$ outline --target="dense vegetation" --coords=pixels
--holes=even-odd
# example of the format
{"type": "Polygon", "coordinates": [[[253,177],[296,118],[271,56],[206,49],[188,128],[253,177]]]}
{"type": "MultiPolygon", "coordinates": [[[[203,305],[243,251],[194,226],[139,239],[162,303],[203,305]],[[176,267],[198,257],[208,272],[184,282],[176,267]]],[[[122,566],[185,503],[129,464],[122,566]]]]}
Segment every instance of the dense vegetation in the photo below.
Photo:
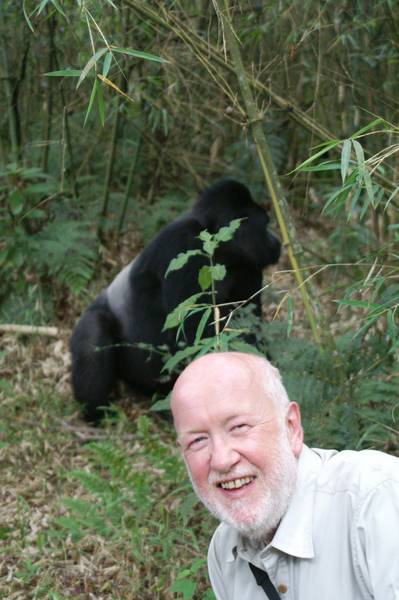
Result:
{"type": "Polygon", "coordinates": [[[210,598],[203,563],[212,523],[195,502],[174,448],[171,428],[142,404],[125,399],[100,432],[82,425],[68,385],[67,337],[77,316],[108,280],[141,249],[160,227],[185,209],[203,186],[221,176],[232,176],[248,184],[257,200],[268,203],[286,252],[263,290],[264,322],[255,324],[249,310],[237,311],[235,326],[256,329],[260,348],[270,351],[281,370],[292,398],[301,403],[308,443],[328,447],[373,447],[398,454],[398,239],[399,171],[398,118],[398,4],[390,0],[326,3],[300,0],[266,2],[110,0],[25,0],[22,4],[6,0],[0,3],[1,76],[0,147],[0,364],[2,492],[0,534],[0,596],[7,598],[97,598],[125,600],[137,598],[210,598]],[[21,333],[21,326],[57,326],[57,330],[37,329],[36,335],[21,333]]]}

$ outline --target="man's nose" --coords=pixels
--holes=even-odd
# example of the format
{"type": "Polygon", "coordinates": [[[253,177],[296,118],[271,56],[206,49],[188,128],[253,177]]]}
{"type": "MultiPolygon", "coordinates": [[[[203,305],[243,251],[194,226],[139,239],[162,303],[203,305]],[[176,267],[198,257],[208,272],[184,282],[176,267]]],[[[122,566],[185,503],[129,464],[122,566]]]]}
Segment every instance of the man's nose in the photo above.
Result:
{"type": "Polygon", "coordinates": [[[240,460],[240,455],[238,451],[234,449],[230,441],[223,437],[217,438],[212,441],[211,455],[210,460],[210,468],[215,471],[226,473],[240,460]]]}

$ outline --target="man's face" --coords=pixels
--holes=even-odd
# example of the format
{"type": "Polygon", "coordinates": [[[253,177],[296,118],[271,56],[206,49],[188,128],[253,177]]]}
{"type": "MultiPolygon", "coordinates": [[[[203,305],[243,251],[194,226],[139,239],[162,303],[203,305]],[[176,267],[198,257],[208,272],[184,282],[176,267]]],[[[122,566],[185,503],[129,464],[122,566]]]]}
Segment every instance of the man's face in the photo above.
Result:
{"type": "Polygon", "coordinates": [[[235,360],[221,369],[220,364],[212,372],[212,362],[208,361],[206,372],[201,375],[201,370],[185,385],[177,386],[173,402],[175,423],[184,457],[195,491],[208,509],[221,520],[227,522],[251,539],[264,541],[270,537],[287,509],[295,487],[298,455],[303,441],[297,430],[300,422],[297,406],[291,402],[283,419],[271,401],[267,399],[260,377],[244,363],[235,360]]]}

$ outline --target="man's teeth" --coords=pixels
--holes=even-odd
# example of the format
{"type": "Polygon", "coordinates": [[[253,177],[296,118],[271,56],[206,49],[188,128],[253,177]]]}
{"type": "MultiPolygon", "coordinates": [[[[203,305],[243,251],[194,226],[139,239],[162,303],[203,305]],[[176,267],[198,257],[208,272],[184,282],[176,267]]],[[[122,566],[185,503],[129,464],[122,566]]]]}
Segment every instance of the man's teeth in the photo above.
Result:
{"type": "Polygon", "coordinates": [[[225,482],[221,482],[220,485],[223,489],[231,490],[232,489],[238,489],[247,484],[251,482],[254,478],[255,477],[243,477],[245,478],[241,478],[225,482]]]}

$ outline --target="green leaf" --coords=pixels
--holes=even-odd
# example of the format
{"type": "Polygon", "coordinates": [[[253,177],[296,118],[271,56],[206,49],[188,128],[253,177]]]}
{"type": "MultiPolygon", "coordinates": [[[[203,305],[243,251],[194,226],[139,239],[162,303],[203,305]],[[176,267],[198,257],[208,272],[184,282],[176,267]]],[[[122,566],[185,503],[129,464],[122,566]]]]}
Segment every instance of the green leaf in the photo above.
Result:
{"type": "Polygon", "coordinates": [[[212,313],[212,307],[207,307],[204,311],[199,324],[197,328],[194,344],[197,345],[200,341],[202,337],[205,328],[212,313]]]}
{"type": "Polygon", "coordinates": [[[254,354],[263,358],[264,358],[264,354],[258,350],[255,346],[252,346],[252,345],[242,341],[233,339],[229,344],[228,346],[231,351],[235,351],[250,354],[254,354]]]}
{"type": "Polygon", "coordinates": [[[245,219],[241,218],[237,219],[231,221],[228,226],[220,228],[218,232],[214,235],[214,239],[220,242],[226,242],[232,239],[235,232],[239,229],[241,222],[245,219]]]}
{"type": "Polygon", "coordinates": [[[399,192],[399,184],[393,191],[387,200],[385,205],[384,212],[386,211],[390,203],[398,192],[399,192]]]}
{"type": "Polygon", "coordinates": [[[318,158],[323,155],[329,150],[337,146],[341,143],[341,140],[331,140],[330,142],[324,143],[322,149],[311,156],[302,163],[292,171],[291,170],[290,174],[295,172],[300,171],[305,167],[312,163],[318,158]]]}
{"type": "Polygon", "coordinates": [[[185,318],[190,310],[197,306],[196,303],[198,299],[202,296],[201,292],[193,295],[189,297],[182,302],[172,311],[168,314],[163,327],[162,331],[174,328],[181,324],[181,323],[185,318]]]}
{"type": "Polygon", "coordinates": [[[101,124],[104,128],[105,120],[105,109],[104,102],[103,89],[101,85],[98,86],[97,95],[97,100],[98,110],[101,124]]]}
{"type": "Polygon", "coordinates": [[[15,188],[10,194],[8,198],[8,202],[10,207],[11,213],[15,216],[19,215],[22,211],[24,206],[24,198],[20,190],[15,188]]]}
{"type": "Polygon", "coordinates": [[[108,75],[112,59],[112,53],[110,52],[108,52],[105,56],[104,60],[102,73],[104,77],[107,77],[108,75]]]}
{"type": "Polygon", "coordinates": [[[151,405],[150,410],[156,412],[161,411],[170,410],[171,394],[170,392],[164,399],[158,401],[151,405]]]}
{"type": "Polygon", "coordinates": [[[84,127],[91,111],[98,88],[98,79],[95,79],[92,89],[88,107],[85,117],[84,122],[84,127]]]}
{"type": "Polygon", "coordinates": [[[363,176],[363,178],[367,192],[371,204],[372,204],[373,208],[376,208],[376,203],[373,186],[372,183],[369,171],[368,170],[366,166],[363,176]]]}
{"type": "Polygon", "coordinates": [[[80,75],[79,80],[77,84],[76,89],[78,89],[82,82],[90,71],[96,64],[99,59],[107,52],[108,52],[108,48],[106,47],[104,48],[100,48],[89,60],[83,69],[80,75]]]}
{"type": "Polygon", "coordinates": [[[214,253],[218,246],[218,244],[216,241],[212,240],[213,241],[208,241],[203,244],[203,249],[209,256],[213,256],[214,253]]]}
{"type": "Polygon", "coordinates": [[[336,170],[340,170],[341,168],[341,163],[336,161],[327,161],[314,166],[312,166],[306,167],[300,170],[303,172],[319,172],[336,170]]]}
{"type": "Polygon", "coordinates": [[[62,9],[61,5],[60,5],[58,0],[51,0],[51,2],[58,12],[64,16],[65,19],[67,17],[62,9]]]}
{"type": "Polygon", "coordinates": [[[219,281],[223,280],[226,275],[226,267],[221,264],[217,264],[210,267],[210,274],[213,280],[215,281],[219,281]]]}
{"type": "Polygon", "coordinates": [[[364,171],[368,168],[365,165],[364,152],[362,147],[360,143],[355,140],[353,140],[353,144],[355,151],[359,172],[363,175],[364,171]]]}
{"type": "Polygon", "coordinates": [[[212,278],[211,274],[210,267],[206,265],[204,265],[200,270],[198,276],[198,282],[202,290],[205,291],[209,288],[211,287],[212,282],[212,278]]]}
{"type": "Polygon", "coordinates": [[[355,133],[352,137],[354,139],[361,136],[362,135],[366,132],[368,131],[375,126],[381,124],[386,126],[388,124],[387,123],[384,119],[380,118],[376,118],[367,125],[362,128],[356,132],[355,133]]]}
{"type": "Polygon", "coordinates": [[[32,33],[36,33],[35,32],[26,10],[26,0],[23,0],[23,4],[22,6],[25,19],[32,33]]]}
{"type": "Polygon", "coordinates": [[[61,70],[44,73],[45,76],[58,77],[79,77],[83,71],[79,70],[69,69],[63,69],[65,70],[61,70]]]}
{"type": "Polygon", "coordinates": [[[183,595],[183,600],[190,600],[193,598],[197,585],[195,581],[191,579],[187,578],[183,578],[181,579],[177,579],[170,588],[169,588],[171,592],[180,593],[183,595]]]}
{"type": "Polygon", "coordinates": [[[164,63],[170,62],[163,58],[149,53],[126,48],[111,46],[112,52],[120,53],[138,58],[141,58],[146,60],[164,63]]]}
{"type": "Polygon", "coordinates": [[[175,367],[181,362],[187,358],[191,357],[199,352],[199,346],[189,346],[181,350],[180,350],[174,354],[171,358],[167,360],[162,369],[162,371],[172,372],[175,367]]]}
{"type": "Polygon", "coordinates": [[[171,261],[165,274],[165,278],[172,271],[180,270],[188,261],[192,256],[201,255],[203,253],[199,250],[190,250],[183,253],[179,253],[178,256],[171,260],[171,261]]]}
{"type": "Polygon", "coordinates": [[[351,140],[347,139],[343,141],[343,144],[341,156],[341,172],[342,182],[344,183],[345,181],[349,166],[351,150],[351,140]]]}

